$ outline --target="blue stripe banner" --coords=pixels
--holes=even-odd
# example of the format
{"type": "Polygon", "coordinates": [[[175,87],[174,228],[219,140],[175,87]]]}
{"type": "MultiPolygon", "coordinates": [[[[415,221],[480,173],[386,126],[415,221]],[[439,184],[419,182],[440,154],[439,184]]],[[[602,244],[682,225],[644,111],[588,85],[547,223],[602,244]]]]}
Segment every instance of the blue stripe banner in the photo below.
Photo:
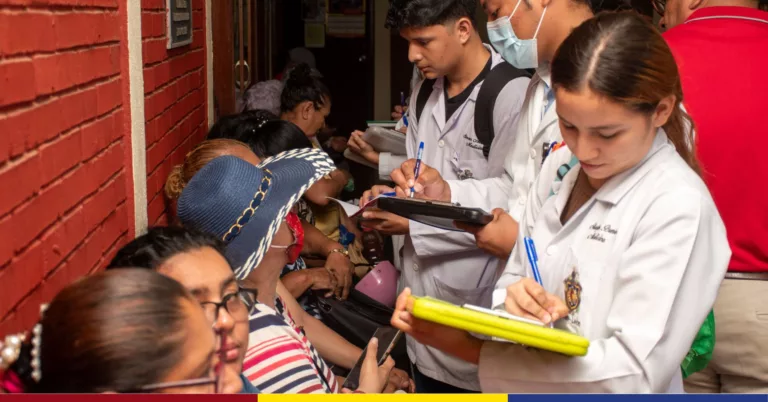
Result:
{"type": "Polygon", "coordinates": [[[572,394],[544,395],[540,394],[536,395],[531,394],[529,395],[509,395],[508,402],[615,402],[619,401],[624,402],[768,402],[768,395],[756,394],[746,395],[748,394],[600,394],[596,395],[592,394],[572,394]]]}

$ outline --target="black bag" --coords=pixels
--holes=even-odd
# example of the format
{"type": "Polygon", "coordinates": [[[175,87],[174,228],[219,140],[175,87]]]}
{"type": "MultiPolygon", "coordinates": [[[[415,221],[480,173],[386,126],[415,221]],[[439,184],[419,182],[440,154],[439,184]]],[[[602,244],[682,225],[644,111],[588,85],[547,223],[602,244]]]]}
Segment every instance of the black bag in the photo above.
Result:
{"type": "MultiPolygon", "coordinates": [[[[478,139],[483,145],[483,154],[487,160],[492,142],[495,137],[495,133],[493,123],[494,109],[497,97],[503,88],[511,81],[517,78],[531,76],[527,71],[518,69],[506,62],[501,62],[492,68],[484,80],[482,84],[476,100],[474,119],[474,125],[475,133],[478,139]]],[[[416,115],[417,121],[420,120],[423,110],[433,91],[434,79],[424,80],[417,96],[416,115]]]]}
{"type": "MultiPolygon", "coordinates": [[[[331,329],[356,346],[364,349],[377,329],[381,327],[390,327],[390,321],[394,312],[392,308],[387,307],[356,290],[352,289],[347,300],[343,301],[333,298],[323,298],[321,294],[315,293],[318,309],[322,317],[322,322],[331,329]]],[[[407,354],[406,343],[403,337],[392,351],[391,356],[396,361],[396,367],[410,373],[410,362],[407,354]]]]}

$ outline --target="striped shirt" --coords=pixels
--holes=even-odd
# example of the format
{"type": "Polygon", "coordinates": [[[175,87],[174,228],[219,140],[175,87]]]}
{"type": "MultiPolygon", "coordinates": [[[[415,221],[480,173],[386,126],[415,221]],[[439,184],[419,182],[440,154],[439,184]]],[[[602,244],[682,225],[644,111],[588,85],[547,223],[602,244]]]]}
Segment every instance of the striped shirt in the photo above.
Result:
{"type": "Polygon", "coordinates": [[[254,312],[249,318],[249,347],[244,360],[243,373],[253,385],[266,394],[336,393],[340,391],[336,378],[329,367],[308,340],[302,328],[298,327],[287,310],[283,306],[282,300],[277,298],[275,304],[276,310],[260,303],[256,305],[254,312]]]}

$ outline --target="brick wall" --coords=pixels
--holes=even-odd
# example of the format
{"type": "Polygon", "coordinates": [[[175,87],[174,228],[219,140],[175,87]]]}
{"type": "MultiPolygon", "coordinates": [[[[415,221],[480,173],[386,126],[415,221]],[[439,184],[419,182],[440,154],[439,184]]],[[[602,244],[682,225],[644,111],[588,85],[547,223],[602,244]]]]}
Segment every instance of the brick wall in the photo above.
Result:
{"type": "Polygon", "coordinates": [[[117,0],[0,0],[0,334],[29,328],[37,320],[39,304],[49,300],[64,286],[76,278],[104,266],[119,247],[133,235],[133,214],[130,151],[127,79],[125,9],[117,0]]]}
{"type": "MultiPolygon", "coordinates": [[[[133,174],[131,161],[129,64],[126,2],[140,0],[0,0],[0,335],[31,328],[38,317],[39,304],[49,301],[58,291],[76,278],[104,267],[118,249],[134,236],[133,174]]],[[[168,219],[162,188],[170,168],[181,161],[188,150],[205,136],[207,108],[204,0],[193,0],[194,42],[178,49],[166,50],[165,0],[141,0],[142,52],[144,63],[148,218],[150,225],[165,223],[168,219]]]]}
{"type": "Polygon", "coordinates": [[[148,222],[150,226],[167,223],[169,218],[168,210],[163,193],[165,181],[173,165],[182,163],[187,152],[205,137],[207,129],[207,108],[205,36],[204,0],[191,0],[193,9],[193,44],[176,49],[166,50],[165,0],[142,0],[142,25],[144,69],[147,158],[147,177],[148,222]]]}

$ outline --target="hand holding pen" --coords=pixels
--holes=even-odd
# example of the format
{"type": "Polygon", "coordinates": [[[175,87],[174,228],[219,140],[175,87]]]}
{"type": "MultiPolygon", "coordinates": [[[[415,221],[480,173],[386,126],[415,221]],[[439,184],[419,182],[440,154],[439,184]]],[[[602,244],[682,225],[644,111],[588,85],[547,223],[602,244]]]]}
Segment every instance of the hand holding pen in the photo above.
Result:
{"type": "Polygon", "coordinates": [[[524,238],[523,242],[526,249],[526,255],[532,271],[534,278],[527,277],[520,280],[507,288],[507,296],[505,302],[505,309],[511,314],[526,318],[535,319],[552,326],[554,322],[568,315],[570,311],[562,299],[546,291],[538,265],[538,257],[532,238],[524,238]]]}
{"type": "Polygon", "coordinates": [[[422,141],[419,146],[416,160],[416,164],[414,170],[414,180],[413,178],[414,183],[410,189],[410,198],[413,198],[415,193],[415,183],[418,179],[421,167],[423,157],[424,147],[424,142],[422,141]]]}

